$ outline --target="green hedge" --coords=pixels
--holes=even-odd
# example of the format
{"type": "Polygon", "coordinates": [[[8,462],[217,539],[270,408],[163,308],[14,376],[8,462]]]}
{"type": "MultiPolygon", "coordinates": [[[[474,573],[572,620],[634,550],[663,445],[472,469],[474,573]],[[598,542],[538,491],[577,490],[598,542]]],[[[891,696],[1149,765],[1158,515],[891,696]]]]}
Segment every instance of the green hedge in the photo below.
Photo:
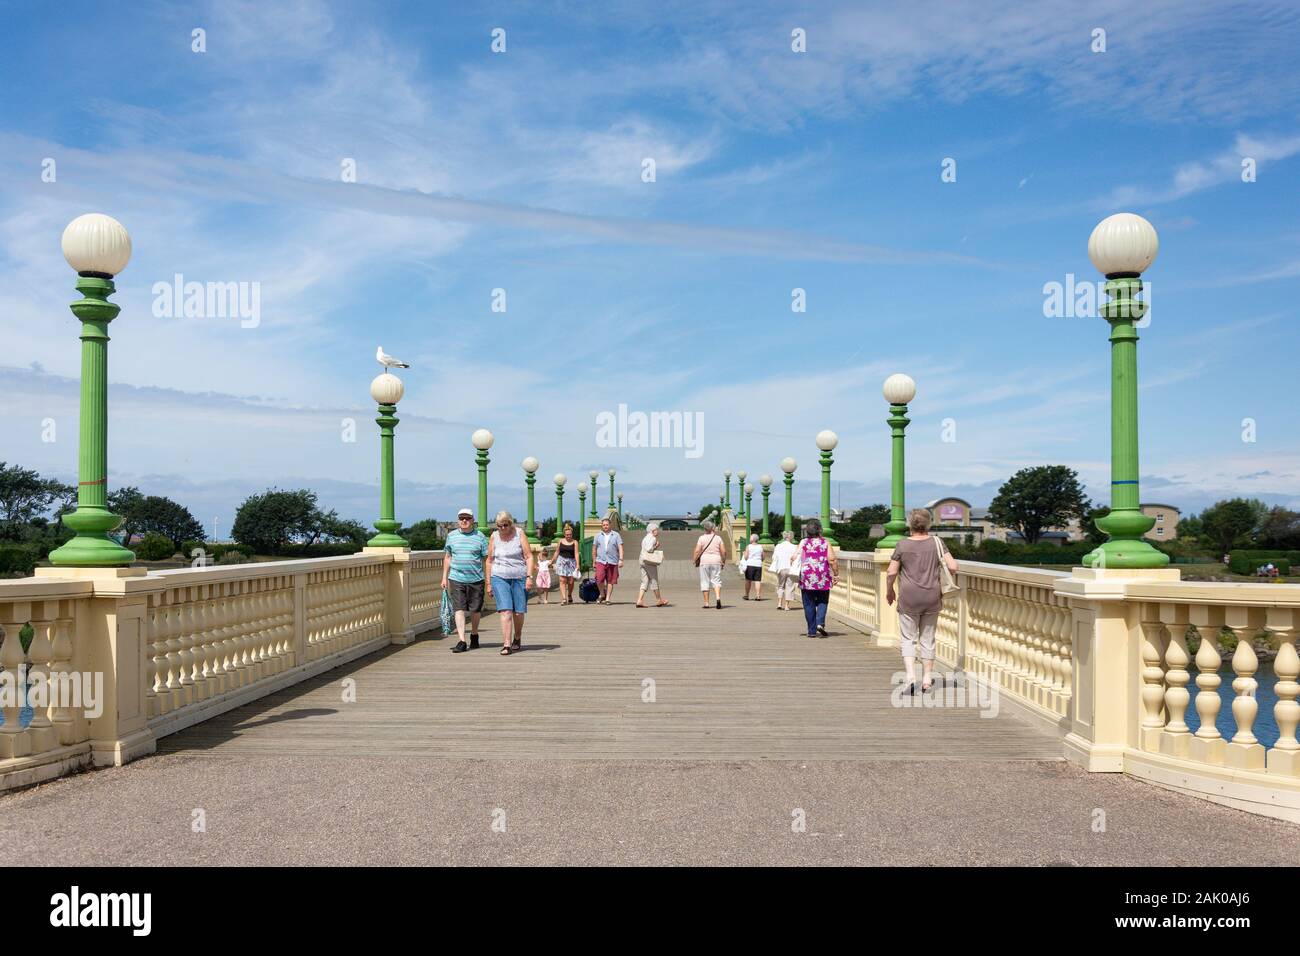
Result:
{"type": "Polygon", "coordinates": [[[1297,552],[1270,552],[1248,551],[1243,550],[1230,552],[1229,570],[1236,574],[1245,575],[1254,575],[1259,567],[1271,563],[1278,568],[1279,574],[1288,574],[1293,560],[1298,560],[1289,557],[1297,552]]]}
{"type": "Polygon", "coordinates": [[[0,542],[0,574],[7,575],[31,575],[37,563],[45,557],[44,550],[39,544],[23,544],[0,542]]]}

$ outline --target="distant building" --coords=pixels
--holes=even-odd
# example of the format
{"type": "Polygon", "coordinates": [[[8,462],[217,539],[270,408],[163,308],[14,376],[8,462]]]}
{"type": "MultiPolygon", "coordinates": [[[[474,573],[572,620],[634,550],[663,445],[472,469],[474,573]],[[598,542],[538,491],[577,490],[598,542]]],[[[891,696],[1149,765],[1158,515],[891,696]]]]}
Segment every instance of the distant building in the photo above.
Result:
{"type": "Polygon", "coordinates": [[[1142,503],[1140,507],[1141,512],[1145,515],[1155,518],[1155,523],[1151,529],[1145,533],[1144,537],[1153,541],[1166,541],[1173,540],[1177,534],[1177,528],[1180,518],[1181,510],[1172,505],[1155,503],[1142,503]]]}
{"type": "Polygon", "coordinates": [[[946,497],[929,502],[924,507],[930,511],[932,522],[931,532],[939,537],[955,540],[963,544],[979,545],[992,531],[991,525],[984,516],[987,509],[976,509],[966,500],[955,497],[946,497]],[[975,516],[980,513],[980,519],[975,516]]]}

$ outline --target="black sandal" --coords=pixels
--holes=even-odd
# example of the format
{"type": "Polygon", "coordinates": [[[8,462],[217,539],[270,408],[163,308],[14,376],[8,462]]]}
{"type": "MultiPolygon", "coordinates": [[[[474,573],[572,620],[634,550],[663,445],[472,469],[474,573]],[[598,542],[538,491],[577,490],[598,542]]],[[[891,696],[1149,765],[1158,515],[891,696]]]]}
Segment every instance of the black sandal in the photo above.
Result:
{"type": "Polygon", "coordinates": [[[508,656],[512,653],[510,645],[502,646],[500,653],[501,656],[508,656]]]}

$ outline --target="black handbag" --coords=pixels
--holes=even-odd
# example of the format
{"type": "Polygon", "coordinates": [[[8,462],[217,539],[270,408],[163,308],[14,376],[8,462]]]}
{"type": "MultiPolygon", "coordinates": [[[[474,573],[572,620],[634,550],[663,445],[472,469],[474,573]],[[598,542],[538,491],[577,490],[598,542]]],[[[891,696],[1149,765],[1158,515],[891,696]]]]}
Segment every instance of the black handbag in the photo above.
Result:
{"type": "Polygon", "coordinates": [[[583,601],[589,603],[597,600],[600,595],[600,591],[599,587],[594,581],[589,578],[584,578],[579,587],[579,595],[583,601]]]}

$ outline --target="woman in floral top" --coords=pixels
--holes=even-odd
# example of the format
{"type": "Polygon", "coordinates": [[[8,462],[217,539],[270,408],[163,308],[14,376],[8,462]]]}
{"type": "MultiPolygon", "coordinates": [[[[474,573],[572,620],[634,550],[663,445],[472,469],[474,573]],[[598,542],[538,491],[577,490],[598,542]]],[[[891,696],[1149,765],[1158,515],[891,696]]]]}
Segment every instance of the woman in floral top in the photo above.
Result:
{"type": "Polygon", "coordinates": [[[822,527],[819,520],[811,519],[804,525],[804,538],[800,545],[800,583],[808,637],[827,637],[825,622],[831,588],[838,577],[838,566],[835,554],[822,534],[822,527]]]}

